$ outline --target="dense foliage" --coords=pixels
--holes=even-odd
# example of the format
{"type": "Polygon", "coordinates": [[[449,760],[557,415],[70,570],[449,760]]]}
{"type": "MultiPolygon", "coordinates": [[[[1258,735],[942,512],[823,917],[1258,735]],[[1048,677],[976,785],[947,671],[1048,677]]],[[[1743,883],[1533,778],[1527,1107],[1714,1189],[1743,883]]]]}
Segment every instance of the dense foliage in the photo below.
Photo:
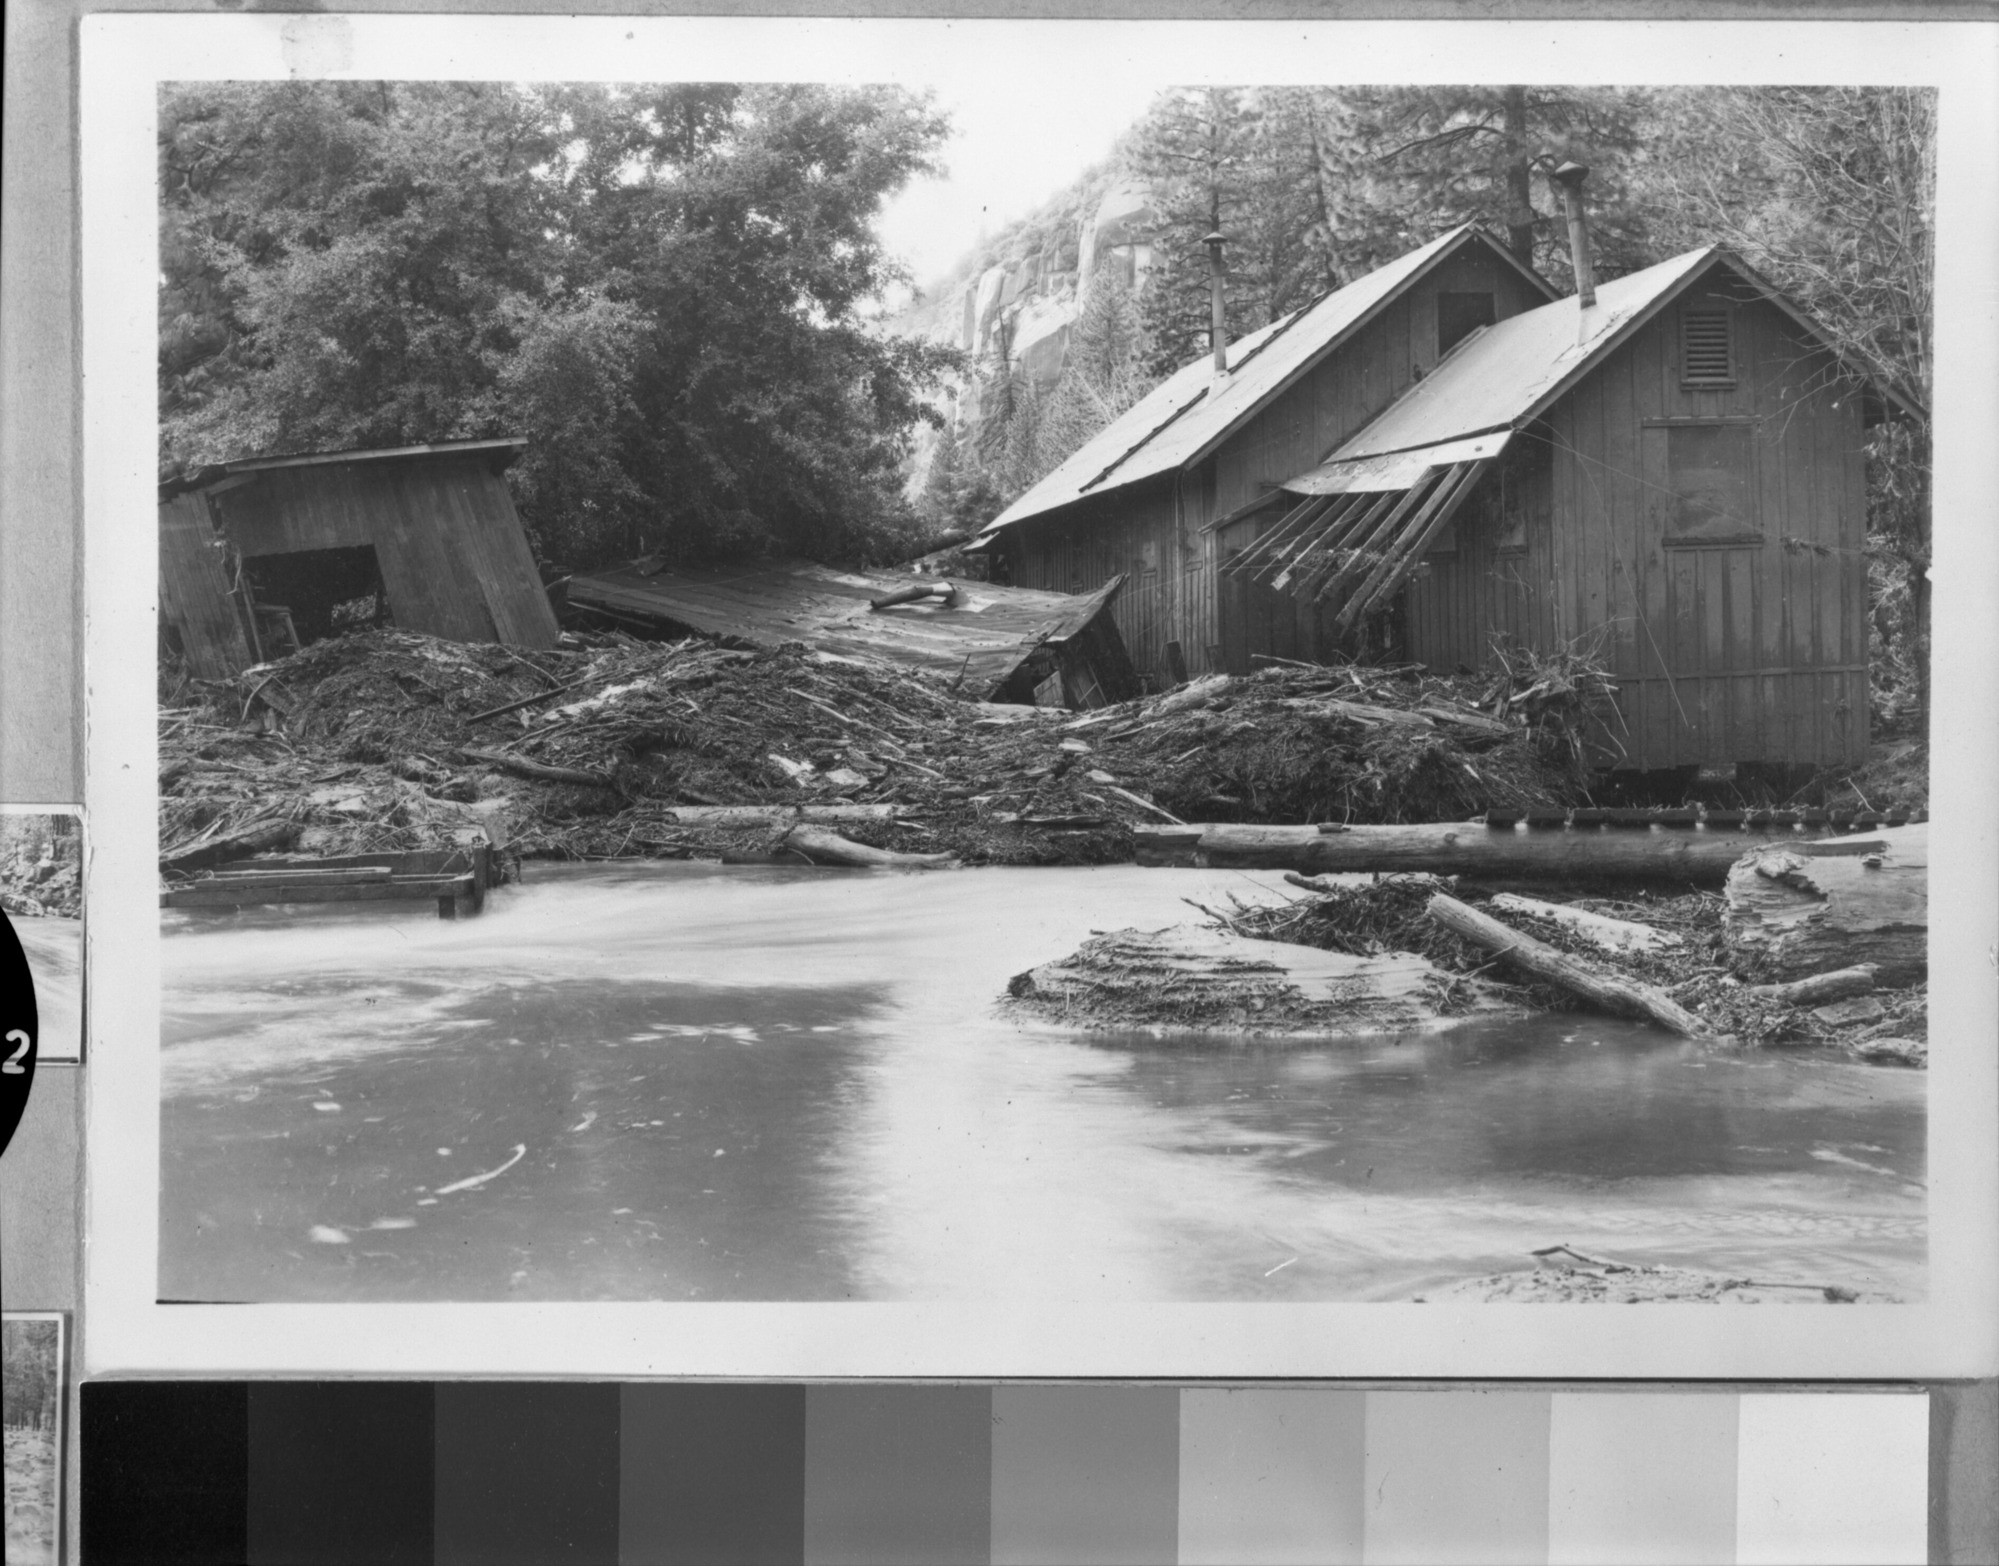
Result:
{"type": "Polygon", "coordinates": [[[181,85],[163,94],[160,140],[163,203],[160,359],[163,462],[169,470],[240,454],[519,434],[531,443],[513,478],[525,521],[544,556],[577,567],[656,549],[674,558],[787,550],[854,559],[901,552],[919,530],[896,481],[925,394],[948,353],[870,331],[862,312],[899,273],[873,231],[882,201],[931,166],[946,127],[925,99],[895,88],[693,85],[617,87],[394,82],[181,85]]]}

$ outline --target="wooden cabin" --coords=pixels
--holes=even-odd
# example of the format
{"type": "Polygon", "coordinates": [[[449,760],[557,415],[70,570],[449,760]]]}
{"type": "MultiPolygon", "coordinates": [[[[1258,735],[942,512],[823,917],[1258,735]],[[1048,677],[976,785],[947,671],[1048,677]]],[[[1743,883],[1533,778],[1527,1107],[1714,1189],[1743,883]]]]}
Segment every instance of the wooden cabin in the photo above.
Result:
{"type": "MultiPolygon", "coordinates": [[[[1245,674],[1255,654],[1320,660],[1350,649],[1357,626],[1385,612],[1399,617],[1398,655],[1441,669],[1485,667],[1499,642],[1537,650],[1596,649],[1619,683],[1620,720],[1598,737],[1604,765],[1648,770],[1745,762],[1826,765],[1859,761],[1868,743],[1864,427],[1899,409],[1832,350],[1820,329],[1735,256],[1709,246],[1599,287],[1588,307],[1571,297],[1508,313],[1470,334],[1325,447],[1325,460],[1285,474],[1281,456],[1245,464],[1249,480],[1210,506],[1198,562],[1211,621],[1181,620],[1218,638],[1205,664],[1245,674]]],[[[1366,378],[1366,361],[1349,354],[1331,358],[1322,374],[1366,378]]]]}
{"type": "Polygon", "coordinates": [[[653,635],[700,634],[755,648],[799,642],[838,656],[885,662],[935,673],[967,699],[1087,709],[1135,697],[1141,688],[1110,607],[1123,582],[1115,577],[1091,593],[1079,596],[909,573],[844,571],[798,559],[667,573],[656,560],[641,560],[613,571],[576,575],[569,584],[568,603],[579,618],[653,635]]]}
{"type": "Polygon", "coordinates": [[[241,459],[206,467],[160,486],[160,630],[163,652],[179,657],[196,677],[221,679],[339,631],[383,623],[438,637],[540,648],[554,645],[558,625],[502,472],[526,446],[522,439],[453,442],[393,449],[241,459]]]}
{"type": "Polygon", "coordinates": [[[1219,590],[1217,521],[1271,499],[1275,484],[1311,466],[1368,423],[1478,326],[1515,315],[1555,298],[1553,288],[1484,232],[1468,224],[1226,346],[1228,375],[1215,374],[1210,356],[1175,373],[1002,512],[974,544],[993,555],[996,573],[1018,586],[1068,593],[1086,593],[1121,574],[1120,625],[1136,666],[1159,687],[1186,673],[1246,667],[1247,648],[1309,656],[1311,618],[1280,595],[1262,594],[1233,603],[1219,590]]]}
{"type": "Polygon", "coordinates": [[[1280,592],[1310,606],[1335,637],[1402,596],[1404,655],[1435,668],[1479,669],[1500,641],[1529,649],[1590,648],[1607,662],[1619,688],[1620,720],[1598,737],[1606,765],[1651,770],[1747,762],[1829,766],[1860,761],[1869,740],[1865,437],[1867,423],[1902,411],[1831,350],[1820,329],[1736,257],[1708,246],[1601,286],[1588,306],[1568,297],[1483,330],[1322,464],[1281,484],[1282,501],[1222,533],[1222,575],[1241,591],[1280,592]]]}

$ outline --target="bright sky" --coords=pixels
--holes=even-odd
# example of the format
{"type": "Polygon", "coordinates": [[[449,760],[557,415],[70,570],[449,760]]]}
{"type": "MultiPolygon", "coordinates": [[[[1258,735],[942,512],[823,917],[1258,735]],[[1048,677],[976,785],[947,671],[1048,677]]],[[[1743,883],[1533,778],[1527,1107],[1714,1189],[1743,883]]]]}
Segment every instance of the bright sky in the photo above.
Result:
{"type": "Polygon", "coordinates": [[[920,284],[933,282],[980,239],[1033,210],[1108,153],[1117,136],[1141,115],[1161,87],[1154,80],[1103,79],[1090,92],[1078,93],[1073,82],[1050,75],[1038,80],[1030,73],[996,72],[975,82],[954,81],[935,88],[938,104],[950,114],[955,132],[943,151],[948,177],[911,183],[884,211],[879,228],[892,253],[908,264],[920,284]]]}

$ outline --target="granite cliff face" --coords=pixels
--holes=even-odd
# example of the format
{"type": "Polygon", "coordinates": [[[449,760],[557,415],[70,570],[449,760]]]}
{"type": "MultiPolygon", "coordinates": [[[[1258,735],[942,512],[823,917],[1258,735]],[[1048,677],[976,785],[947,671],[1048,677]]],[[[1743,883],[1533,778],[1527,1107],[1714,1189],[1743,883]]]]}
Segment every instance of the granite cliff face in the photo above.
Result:
{"type": "MultiPolygon", "coordinates": [[[[1142,181],[1109,166],[1092,171],[1030,218],[1017,222],[977,249],[948,280],[884,323],[886,330],[960,348],[982,373],[994,363],[999,338],[1010,329],[1010,358],[1042,397],[1051,393],[1060,377],[1088,279],[1102,266],[1117,267],[1134,290],[1142,290],[1153,259],[1152,236],[1159,221],[1153,195],[1142,181]]],[[[980,414],[977,372],[949,390],[949,411],[958,429],[976,429],[980,414]]],[[[909,490],[920,493],[937,436],[926,426],[919,430],[909,490]]]]}

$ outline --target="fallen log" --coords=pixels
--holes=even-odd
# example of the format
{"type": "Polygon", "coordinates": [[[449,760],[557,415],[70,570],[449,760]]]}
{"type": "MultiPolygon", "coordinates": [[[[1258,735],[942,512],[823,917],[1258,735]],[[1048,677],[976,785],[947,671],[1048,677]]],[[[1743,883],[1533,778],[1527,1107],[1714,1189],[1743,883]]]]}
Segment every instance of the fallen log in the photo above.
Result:
{"type": "Polygon", "coordinates": [[[1090,1030],[1185,1036],[1322,1039],[1377,1034],[1437,1024],[1446,1017],[1518,1013],[1519,1003],[1480,980],[1448,977],[1419,955],[1397,952],[1362,958],[1293,944],[1252,939],[1209,928],[1184,926],[1155,931],[1121,930],[1093,936],[1072,954],[1015,976],[1008,985],[1009,1009],[1042,1022],[1090,1030]]]}
{"type": "Polygon", "coordinates": [[[677,805],[664,812],[666,819],[676,825],[724,828],[756,828],[792,822],[884,821],[894,819],[898,807],[888,804],[806,805],[769,804],[765,805],[677,805]]]}
{"type": "Polygon", "coordinates": [[[817,864],[841,867],[873,868],[880,867],[922,869],[954,867],[959,862],[950,854],[913,854],[881,849],[854,842],[824,828],[801,824],[790,829],[780,841],[780,847],[792,850],[817,864]]]}
{"type": "Polygon", "coordinates": [[[1568,905],[1552,903],[1503,892],[1490,899],[1491,906],[1501,913],[1524,914],[1561,924],[1604,950],[1612,952],[1651,952],[1678,946],[1678,937],[1644,924],[1618,919],[1568,905]]]}
{"type": "Polygon", "coordinates": [[[1315,827],[1220,823],[1165,827],[1136,826],[1137,858],[1141,865],[1291,870],[1304,874],[1425,872],[1443,875],[1481,875],[1497,879],[1633,879],[1720,886],[1746,850],[1773,841],[1804,855],[1813,847],[1802,840],[1761,838],[1745,831],[1702,828],[1496,827],[1467,823],[1351,827],[1338,832],[1315,827]]]}
{"type": "Polygon", "coordinates": [[[1606,973],[1519,932],[1449,896],[1438,892],[1427,903],[1427,911],[1439,924],[1528,973],[1567,990],[1612,1013],[1649,1019],[1685,1037],[1710,1037],[1706,1023],[1656,988],[1606,973]]]}
{"type": "Polygon", "coordinates": [[[162,872],[188,872],[262,852],[289,847],[299,832],[297,824],[287,819],[268,818],[236,830],[184,845],[160,854],[159,867],[162,872]]]}
{"type": "Polygon", "coordinates": [[[947,609],[957,607],[960,597],[957,587],[949,581],[921,581],[870,600],[869,609],[878,611],[934,596],[940,598],[947,609]]]}
{"type": "Polygon", "coordinates": [[[614,787],[612,779],[601,773],[540,763],[511,753],[465,748],[458,753],[465,758],[486,763],[531,779],[591,786],[614,787]]]}
{"type": "Polygon", "coordinates": [[[1733,966],[1741,976],[1780,982],[1865,964],[1876,968],[1876,983],[1894,988],[1916,982],[1925,975],[1927,959],[1927,824],[1870,833],[1868,852],[1831,855],[1809,853],[1813,845],[1777,842],[1746,856],[1728,875],[1725,886],[1724,933],[1733,966]]]}
{"type": "Polygon", "coordinates": [[[1818,1005],[1832,1000],[1867,994],[1875,988],[1878,969],[1869,963],[1819,974],[1793,982],[1750,986],[1745,993],[1795,1006],[1818,1005]]]}
{"type": "Polygon", "coordinates": [[[1148,719],[1161,717],[1201,706],[1228,688],[1230,677],[1225,674],[1217,674],[1202,677],[1172,692],[1150,704],[1144,712],[1148,719]]]}

